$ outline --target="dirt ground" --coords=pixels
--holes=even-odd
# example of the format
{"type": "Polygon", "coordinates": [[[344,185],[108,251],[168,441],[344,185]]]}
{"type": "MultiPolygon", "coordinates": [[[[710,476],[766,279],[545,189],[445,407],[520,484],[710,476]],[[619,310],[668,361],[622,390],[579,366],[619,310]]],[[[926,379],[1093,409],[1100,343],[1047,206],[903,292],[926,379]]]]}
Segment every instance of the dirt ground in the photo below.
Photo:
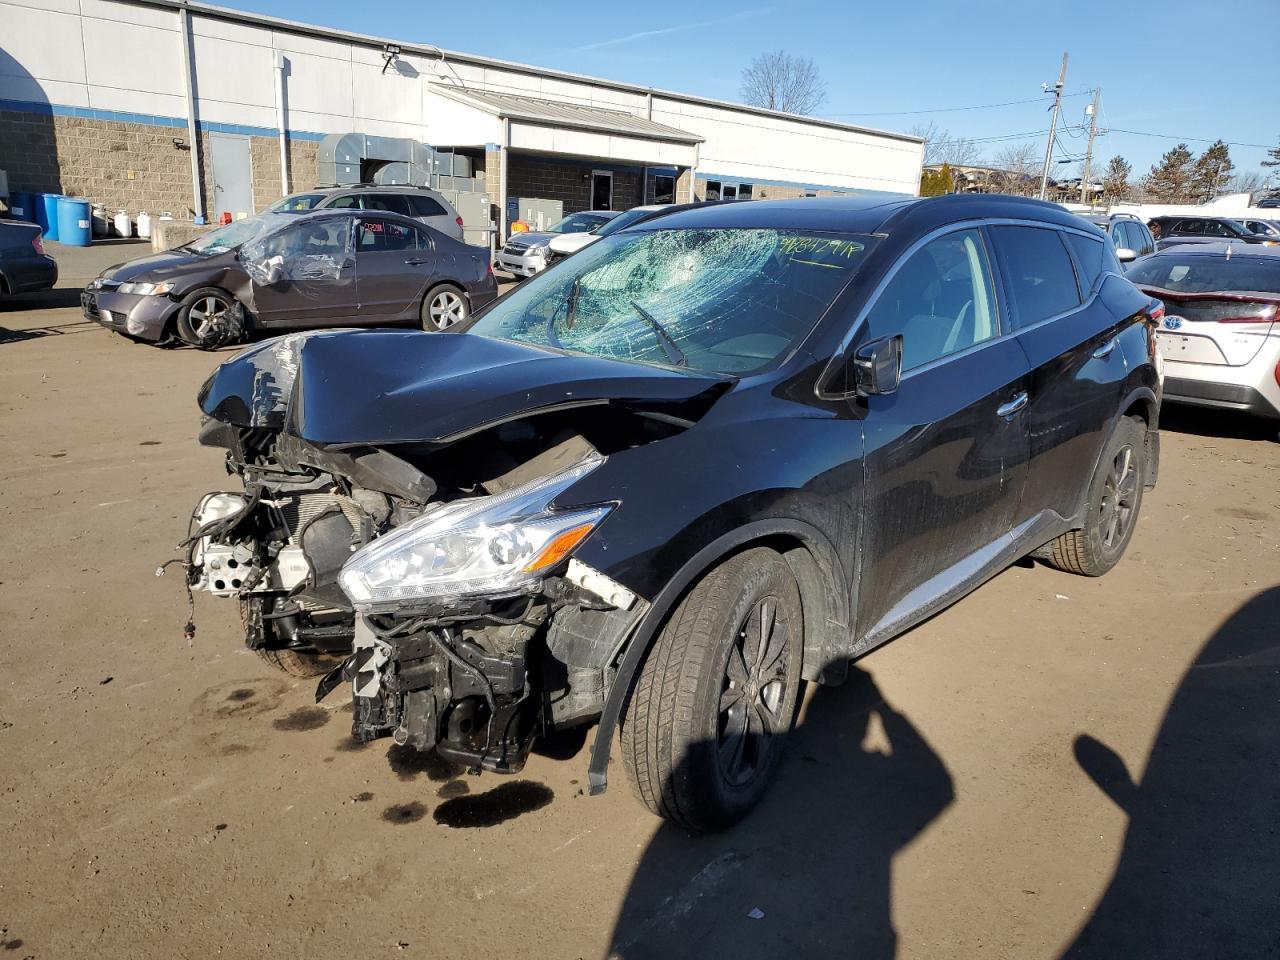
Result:
{"type": "Polygon", "coordinates": [[[1280,451],[1273,429],[1227,417],[1167,412],[1160,486],[1148,495],[1129,555],[1110,576],[1093,581],[1025,565],[1012,568],[958,605],[860,662],[849,685],[810,698],[776,789],[746,824],[724,836],[696,838],[660,824],[634,801],[616,759],[606,796],[584,797],[587,749],[573,742],[552,744],[516,779],[462,777],[377,744],[353,746],[343,696],[314,705],[314,683],[281,676],[242,648],[234,605],[198,596],[194,643],[183,640],[186,605],[178,573],[157,579],[198,496],[222,483],[221,454],[197,446],[195,390],[221,356],[140,346],[80,320],[73,289],[116,256],[96,250],[64,256],[64,289],[0,305],[0,790],[0,954],[17,958],[396,957],[772,957],[929,958],[1280,956],[1280,451]]]}

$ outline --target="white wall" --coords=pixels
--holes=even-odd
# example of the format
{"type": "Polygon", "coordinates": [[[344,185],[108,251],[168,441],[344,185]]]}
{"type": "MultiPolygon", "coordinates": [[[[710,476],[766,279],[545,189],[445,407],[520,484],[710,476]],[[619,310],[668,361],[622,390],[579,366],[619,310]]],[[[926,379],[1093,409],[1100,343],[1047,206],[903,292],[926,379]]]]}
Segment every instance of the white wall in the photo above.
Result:
{"type": "MultiPolygon", "coordinates": [[[[411,137],[442,143],[470,143],[483,133],[473,120],[454,130],[438,109],[444,98],[430,96],[429,85],[439,83],[603,107],[648,116],[646,93],[496,66],[441,61],[440,57],[406,53],[384,74],[381,50],[362,45],[280,31],[267,24],[248,25],[192,13],[199,119],[273,129],[275,124],[274,58],[282,52],[288,61],[288,126],[293,130],[320,134],[357,131],[378,135],[411,137]]],[[[0,0],[0,98],[182,118],[185,110],[178,12],[109,0],[0,0]]],[[[910,141],[654,95],[651,119],[705,137],[697,169],[704,174],[758,182],[768,181],[916,193],[923,147],[910,141]]],[[[610,147],[620,160],[636,154],[629,144],[619,143],[610,147]]],[[[568,144],[581,138],[557,132],[552,139],[568,144]]]]}

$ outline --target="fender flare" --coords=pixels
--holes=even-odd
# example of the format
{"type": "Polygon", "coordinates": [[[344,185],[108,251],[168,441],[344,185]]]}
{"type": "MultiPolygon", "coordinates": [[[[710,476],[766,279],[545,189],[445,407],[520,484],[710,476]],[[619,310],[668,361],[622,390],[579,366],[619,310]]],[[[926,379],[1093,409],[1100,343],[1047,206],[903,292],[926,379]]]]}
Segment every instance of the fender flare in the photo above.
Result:
{"type": "MultiPolygon", "coordinates": [[[[838,632],[847,638],[851,604],[850,584],[836,550],[827,536],[808,522],[792,518],[774,518],[754,521],[738,527],[707,544],[682,566],[655,598],[627,642],[600,716],[588,771],[589,794],[602,794],[607,787],[607,769],[617,728],[636,676],[669,615],[691,586],[728,555],[749,544],[772,537],[782,536],[798,538],[812,560],[844,588],[825,591],[835,608],[825,616],[825,630],[811,638],[806,629],[805,660],[811,662],[814,655],[826,662],[849,655],[847,651],[833,650],[829,637],[838,632]]],[[[843,671],[833,671],[835,683],[843,678],[843,671]]]]}

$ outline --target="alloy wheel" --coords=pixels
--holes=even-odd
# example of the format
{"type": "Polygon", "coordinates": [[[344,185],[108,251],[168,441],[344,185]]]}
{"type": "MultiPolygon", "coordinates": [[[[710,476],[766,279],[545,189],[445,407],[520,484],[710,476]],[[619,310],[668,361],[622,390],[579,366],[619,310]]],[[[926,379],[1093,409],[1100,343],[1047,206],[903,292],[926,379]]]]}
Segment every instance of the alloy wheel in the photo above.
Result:
{"type": "Polygon", "coordinates": [[[1134,508],[1137,492],[1137,473],[1134,462],[1134,449],[1127,445],[1118,451],[1114,458],[1104,484],[1100,510],[1100,526],[1103,545],[1109,550],[1125,540],[1134,516],[1134,508]]]}
{"type": "Polygon", "coordinates": [[[787,619],[780,614],[777,598],[768,595],[755,604],[734,637],[722,681],[717,728],[717,752],[721,773],[730,785],[741,786],[765,769],[776,737],[788,730],[788,719],[784,714],[788,668],[787,619]]]}
{"type": "Polygon", "coordinates": [[[193,303],[189,311],[190,325],[192,329],[201,340],[208,339],[214,335],[222,328],[225,315],[231,304],[217,297],[207,296],[193,303]]]}
{"type": "Polygon", "coordinates": [[[460,295],[452,291],[444,290],[436,294],[431,300],[428,307],[428,316],[431,326],[437,330],[444,330],[465,318],[465,303],[460,295]]]}

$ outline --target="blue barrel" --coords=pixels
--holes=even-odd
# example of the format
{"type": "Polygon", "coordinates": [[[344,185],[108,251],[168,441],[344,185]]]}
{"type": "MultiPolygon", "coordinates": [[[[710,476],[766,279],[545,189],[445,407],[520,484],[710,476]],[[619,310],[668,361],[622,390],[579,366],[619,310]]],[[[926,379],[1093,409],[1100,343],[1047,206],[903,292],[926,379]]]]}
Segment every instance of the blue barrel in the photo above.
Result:
{"type": "Polygon", "coordinates": [[[92,238],[91,206],[89,201],[64,196],[57,199],[57,238],[60,243],[75,246],[90,246],[92,238]]]}
{"type": "Polygon", "coordinates": [[[35,195],[35,220],[42,229],[45,239],[55,241],[59,240],[57,206],[60,195],[44,193],[35,195]]]}
{"type": "Polygon", "coordinates": [[[34,204],[35,200],[34,195],[29,192],[21,191],[12,191],[9,198],[10,217],[31,222],[35,222],[34,204]]]}

